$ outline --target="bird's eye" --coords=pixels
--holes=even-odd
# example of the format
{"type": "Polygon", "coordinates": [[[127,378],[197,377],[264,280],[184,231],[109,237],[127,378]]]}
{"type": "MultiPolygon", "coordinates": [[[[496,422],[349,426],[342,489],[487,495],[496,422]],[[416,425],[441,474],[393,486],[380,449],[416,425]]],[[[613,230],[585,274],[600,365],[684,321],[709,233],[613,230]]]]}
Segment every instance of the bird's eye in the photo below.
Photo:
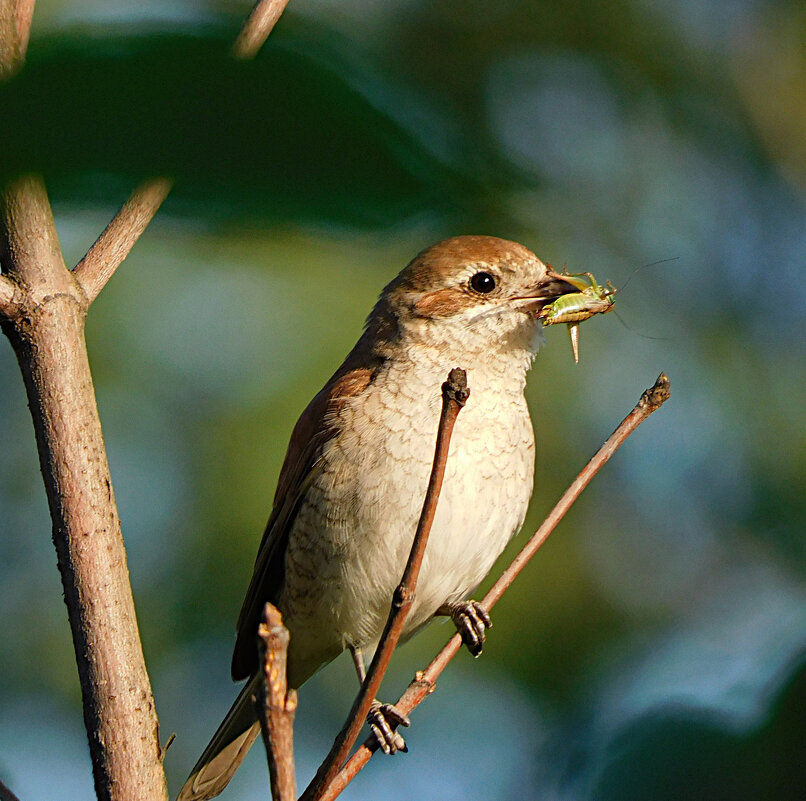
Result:
{"type": "Polygon", "coordinates": [[[483,294],[487,294],[491,292],[496,288],[497,282],[494,276],[489,273],[484,271],[480,271],[472,276],[470,280],[470,285],[474,291],[483,294]]]}

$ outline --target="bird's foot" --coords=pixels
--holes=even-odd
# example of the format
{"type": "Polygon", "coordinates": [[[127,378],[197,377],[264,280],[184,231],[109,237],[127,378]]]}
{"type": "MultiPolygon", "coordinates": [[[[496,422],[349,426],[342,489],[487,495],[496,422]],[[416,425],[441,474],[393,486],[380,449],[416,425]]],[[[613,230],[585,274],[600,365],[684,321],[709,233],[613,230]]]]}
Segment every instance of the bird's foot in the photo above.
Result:
{"type": "Polygon", "coordinates": [[[410,719],[392,704],[383,704],[375,699],[367,716],[367,721],[379,748],[386,754],[394,754],[399,751],[404,752],[408,750],[403,738],[396,730],[397,726],[409,727],[410,719]]]}
{"type": "Polygon", "coordinates": [[[479,602],[472,600],[468,600],[448,605],[441,612],[450,616],[454,623],[464,643],[473,656],[477,657],[481,654],[486,637],[486,629],[492,627],[492,622],[488,613],[479,602]]]}

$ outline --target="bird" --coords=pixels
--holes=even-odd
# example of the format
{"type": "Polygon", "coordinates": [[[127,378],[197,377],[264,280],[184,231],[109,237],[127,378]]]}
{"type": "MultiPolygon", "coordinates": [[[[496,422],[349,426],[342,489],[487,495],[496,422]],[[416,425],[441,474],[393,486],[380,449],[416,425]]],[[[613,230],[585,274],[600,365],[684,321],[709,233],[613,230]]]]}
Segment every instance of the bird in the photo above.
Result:
{"type": "MultiPolygon", "coordinates": [[[[475,235],[451,237],[423,250],[383,289],[353,350],[303,412],[293,430],[238,622],[231,671],[234,680],[248,680],[181,790],[176,801],[202,801],[221,793],[259,733],[253,698],[260,680],[256,635],[264,604],[269,600],[281,610],[290,635],[287,669],[289,686],[296,688],[345,649],[351,652],[360,682],[378,643],[410,549],[432,465],[441,401],[440,387],[452,367],[465,369],[471,393],[453,431],[444,479],[413,602],[401,637],[405,641],[437,615],[450,615],[472,653],[480,653],[490,621],[486,611],[469,597],[522,524],[532,495],[535,451],[534,430],[524,395],[527,373],[543,337],[539,311],[559,296],[578,291],[523,245],[497,237],[475,235]]],[[[407,748],[396,727],[410,722],[392,706],[376,702],[369,716],[372,729],[387,754],[407,748]]]]}

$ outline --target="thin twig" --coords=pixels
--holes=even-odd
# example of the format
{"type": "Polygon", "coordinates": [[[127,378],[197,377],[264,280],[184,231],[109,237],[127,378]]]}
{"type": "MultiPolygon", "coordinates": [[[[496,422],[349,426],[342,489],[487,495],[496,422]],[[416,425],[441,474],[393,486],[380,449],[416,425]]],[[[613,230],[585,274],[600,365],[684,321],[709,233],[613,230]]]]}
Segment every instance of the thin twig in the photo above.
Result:
{"type": "Polygon", "coordinates": [[[0,780],[0,801],[19,801],[18,797],[0,780]]]}
{"type": "MultiPolygon", "coordinates": [[[[591,480],[624,442],[650,414],[659,408],[670,397],[670,380],[662,372],[653,387],[645,391],[635,407],[586,465],[527,543],[481,601],[482,606],[488,610],[492,608],[539,549],[591,480]]],[[[437,679],[463,644],[459,633],[453,635],[439,653],[424,671],[418,671],[414,679],[395,705],[401,713],[408,714],[435,690],[437,679]]],[[[333,801],[369,761],[377,747],[369,738],[355,753],[322,794],[318,801],[333,801]]]]}
{"type": "Polygon", "coordinates": [[[95,299],[135,244],[146,228],[169,193],[172,183],[168,178],[154,178],[146,181],[136,188],[90,249],[73,270],[73,275],[82,287],[90,304],[95,299]]]}
{"type": "Polygon", "coordinates": [[[303,794],[301,799],[316,799],[330,784],[339,772],[360,732],[390,661],[392,653],[402,633],[404,623],[413,602],[418,577],[441,489],[454,424],[469,395],[465,371],[455,367],[450,373],[447,380],[442,386],[442,408],[437,433],[434,460],[421,514],[408,560],[401,581],[394,594],[392,604],[385,628],[369,670],[345,724],[313,780],[303,794]]]}
{"type": "Polygon", "coordinates": [[[233,46],[233,55],[240,59],[249,59],[254,57],[264,43],[287,6],[289,0],[259,0],[253,8],[243,26],[233,46]]]}
{"type": "Polygon", "coordinates": [[[287,654],[290,635],[288,629],[283,624],[281,613],[271,603],[266,603],[258,632],[258,642],[264,674],[256,702],[269,767],[272,797],[273,801],[296,801],[296,790],[293,739],[293,726],[297,703],[297,692],[287,686],[287,654]]]}

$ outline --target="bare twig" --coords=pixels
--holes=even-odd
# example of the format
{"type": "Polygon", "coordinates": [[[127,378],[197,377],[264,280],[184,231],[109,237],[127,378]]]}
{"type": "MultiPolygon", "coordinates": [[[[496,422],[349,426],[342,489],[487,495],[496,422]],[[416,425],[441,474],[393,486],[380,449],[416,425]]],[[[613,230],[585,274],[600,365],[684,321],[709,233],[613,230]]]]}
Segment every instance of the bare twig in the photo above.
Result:
{"type": "Polygon", "coordinates": [[[233,46],[233,55],[240,59],[249,59],[254,57],[264,43],[287,6],[289,0],[258,0],[244,24],[233,46]]]}
{"type": "Polygon", "coordinates": [[[257,710],[268,760],[273,801],[296,801],[296,790],[293,739],[293,726],[297,703],[297,691],[288,689],[286,669],[289,633],[283,622],[279,610],[268,602],[264,607],[263,618],[258,629],[258,639],[264,675],[256,701],[257,710]]]}
{"type": "Polygon", "coordinates": [[[140,642],[125,552],[84,341],[85,297],[64,264],[45,187],[40,178],[28,176],[14,181],[2,194],[0,222],[0,249],[5,252],[4,270],[17,287],[20,312],[2,325],[14,348],[27,391],[53,526],[53,532],[78,668],[97,795],[101,801],[141,798],[153,801],[167,798],[153,697],[140,642]]]}
{"type": "Polygon", "coordinates": [[[19,801],[18,797],[0,780],[0,801],[19,801]]]}
{"type": "Polygon", "coordinates": [[[337,775],[359,734],[371,705],[376,696],[414,598],[415,589],[428,538],[433,521],[444,476],[451,436],[455,422],[469,395],[465,371],[455,367],[450,373],[447,380],[442,386],[442,407],[437,434],[434,460],[421,514],[408,560],[400,583],[395,592],[386,625],[365,680],[343,727],[313,780],[303,794],[301,799],[317,799],[337,775]]]}
{"type": "Polygon", "coordinates": [[[87,253],[73,270],[73,275],[85,292],[89,303],[95,299],[147,227],[171,189],[172,182],[165,178],[154,178],[146,181],[136,188],[87,253]]]}
{"type": "MultiPolygon", "coordinates": [[[[662,372],[653,387],[645,391],[635,407],[586,465],[534,534],[481,601],[482,606],[488,610],[492,608],[539,549],[588,484],[621,445],[649,415],[660,407],[670,397],[670,381],[662,372]]],[[[435,690],[437,679],[460,649],[462,642],[459,633],[453,635],[435,658],[424,671],[418,671],[414,679],[395,705],[404,714],[408,714],[435,690]]],[[[369,761],[377,747],[372,739],[368,739],[355,753],[336,777],[328,785],[318,801],[333,801],[369,761]]]]}

